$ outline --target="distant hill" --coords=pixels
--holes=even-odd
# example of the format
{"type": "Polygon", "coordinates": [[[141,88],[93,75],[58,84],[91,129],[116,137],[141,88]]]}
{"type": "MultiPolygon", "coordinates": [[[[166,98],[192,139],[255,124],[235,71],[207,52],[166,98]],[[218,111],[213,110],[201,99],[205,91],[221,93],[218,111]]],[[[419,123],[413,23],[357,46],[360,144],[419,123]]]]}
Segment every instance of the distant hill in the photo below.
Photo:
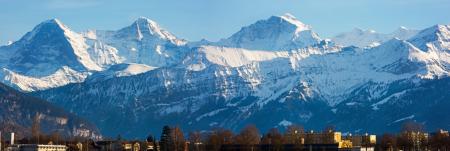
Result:
{"type": "Polygon", "coordinates": [[[96,126],[72,114],[65,111],[61,108],[55,106],[45,101],[20,92],[4,84],[0,83],[0,129],[4,134],[6,133],[15,132],[20,137],[26,136],[31,134],[30,128],[35,117],[39,119],[41,132],[48,133],[57,131],[61,134],[65,136],[95,137],[99,137],[100,135],[96,126]]]}

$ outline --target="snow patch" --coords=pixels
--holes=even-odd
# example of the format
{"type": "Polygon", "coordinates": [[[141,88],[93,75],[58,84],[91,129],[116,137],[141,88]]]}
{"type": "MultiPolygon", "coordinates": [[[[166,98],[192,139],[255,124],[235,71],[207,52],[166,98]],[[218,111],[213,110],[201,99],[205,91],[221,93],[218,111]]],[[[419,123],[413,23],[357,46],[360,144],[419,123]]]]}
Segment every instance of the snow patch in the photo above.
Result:
{"type": "Polygon", "coordinates": [[[408,91],[406,90],[404,91],[398,92],[391,95],[376,103],[371,105],[373,110],[378,110],[380,105],[382,105],[386,103],[393,98],[398,98],[403,95],[408,91]]]}
{"type": "Polygon", "coordinates": [[[238,48],[231,48],[211,46],[202,46],[199,51],[205,54],[207,59],[211,62],[217,64],[225,66],[236,67],[237,67],[249,64],[253,62],[258,62],[271,60],[277,58],[288,58],[290,54],[286,51],[278,52],[263,51],[253,50],[249,50],[238,48]]]}
{"type": "Polygon", "coordinates": [[[60,69],[54,73],[48,76],[42,77],[32,77],[19,74],[7,69],[3,68],[2,73],[0,73],[0,77],[3,83],[6,83],[12,85],[21,89],[21,90],[30,92],[31,91],[42,90],[59,86],[65,85],[71,83],[76,83],[83,82],[87,77],[90,74],[86,72],[78,72],[66,66],[65,66],[60,69]]]}
{"type": "Polygon", "coordinates": [[[400,122],[407,120],[410,120],[414,118],[415,116],[416,115],[413,115],[409,116],[402,118],[399,119],[394,121],[395,122],[390,123],[392,124],[400,122]]]}
{"type": "Polygon", "coordinates": [[[283,120],[279,122],[278,125],[281,126],[285,127],[289,126],[293,124],[292,122],[285,120],[283,120]]]}
{"type": "Polygon", "coordinates": [[[201,71],[205,69],[206,67],[206,65],[205,64],[201,62],[201,63],[196,64],[192,64],[188,65],[187,69],[193,71],[201,71]]]}
{"type": "Polygon", "coordinates": [[[225,108],[221,108],[223,109],[219,109],[209,112],[210,113],[206,113],[196,118],[196,121],[200,121],[202,119],[206,117],[211,117],[227,109],[225,108]]]}

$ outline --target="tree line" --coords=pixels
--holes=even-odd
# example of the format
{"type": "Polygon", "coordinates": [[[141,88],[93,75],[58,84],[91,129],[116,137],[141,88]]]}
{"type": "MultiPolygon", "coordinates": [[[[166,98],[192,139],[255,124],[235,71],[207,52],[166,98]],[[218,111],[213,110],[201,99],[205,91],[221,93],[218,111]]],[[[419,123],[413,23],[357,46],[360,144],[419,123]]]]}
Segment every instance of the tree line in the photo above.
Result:
{"type": "MultiPolygon", "coordinates": [[[[166,151],[182,151],[186,150],[197,151],[242,150],[250,150],[254,151],[261,150],[279,151],[284,150],[305,150],[305,144],[313,144],[313,140],[308,140],[307,135],[313,132],[306,132],[302,126],[293,124],[286,127],[282,133],[278,128],[269,129],[266,133],[262,133],[255,125],[247,125],[235,134],[231,129],[220,128],[216,128],[206,131],[192,131],[185,134],[179,126],[163,126],[159,141],[153,135],[149,135],[146,140],[127,140],[119,136],[115,140],[109,139],[109,142],[119,144],[134,142],[144,143],[153,145],[155,150],[166,151]]],[[[386,133],[377,136],[377,142],[372,146],[377,150],[395,151],[402,150],[442,150],[440,151],[450,150],[450,137],[448,132],[441,130],[431,133],[426,133],[423,125],[412,121],[406,121],[403,125],[398,133],[386,133]]],[[[99,146],[97,142],[108,141],[107,139],[103,140],[93,140],[86,138],[62,136],[56,131],[49,134],[45,134],[40,131],[40,127],[39,120],[35,119],[30,129],[31,136],[24,137],[16,142],[23,144],[47,144],[50,142],[53,144],[64,144],[76,151],[76,144],[81,142],[84,148],[94,148],[99,146]]],[[[320,132],[314,132],[324,134],[331,133],[336,131],[334,126],[328,126],[320,132]]],[[[324,137],[320,141],[325,143],[334,142],[328,137],[324,137]]]]}
{"type": "MultiPolygon", "coordinates": [[[[159,144],[161,151],[180,151],[185,150],[200,151],[209,150],[213,151],[224,150],[253,150],[251,151],[262,150],[279,151],[288,149],[299,150],[304,150],[304,144],[310,144],[312,140],[305,139],[307,134],[302,126],[298,125],[289,125],[283,133],[277,128],[269,129],[265,134],[261,134],[258,128],[254,125],[248,125],[235,134],[232,130],[221,128],[215,128],[207,132],[195,131],[189,132],[187,138],[178,126],[173,127],[164,126],[159,144]]],[[[447,131],[439,130],[432,133],[426,133],[422,124],[411,121],[403,123],[400,132],[395,134],[391,133],[378,134],[377,143],[372,146],[375,150],[390,151],[404,150],[409,151],[438,150],[443,151],[450,150],[450,137],[447,131]]],[[[335,132],[334,126],[327,126],[321,133],[326,133],[335,132]]],[[[324,142],[331,142],[328,140],[321,140],[324,142]]]]}

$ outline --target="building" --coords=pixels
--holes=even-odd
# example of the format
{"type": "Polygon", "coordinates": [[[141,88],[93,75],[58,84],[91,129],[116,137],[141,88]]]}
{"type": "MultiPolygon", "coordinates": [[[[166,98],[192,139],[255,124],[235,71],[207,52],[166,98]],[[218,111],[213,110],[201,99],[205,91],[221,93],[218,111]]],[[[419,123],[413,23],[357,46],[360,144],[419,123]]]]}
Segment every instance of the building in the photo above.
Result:
{"type": "Polygon", "coordinates": [[[8,151],[65,151],[67,150],[67,146],[63,145],[50,145],[32,144],[14,144],[7,148],[8,151]]]}
{"type": "MultiPolygon", "coordinates": [[[[366,133],[365,135],[354,135],[350,134],[344,137],[343,140],[351,142],[351,151],[373,151],[375,150],[376,140],[376,135],[370,135],[366,133]]],[[[349,148],[344,146],[344,147],[341,148],[349,148]]]]}
{"type": "Polygon", "coordinates": [[[314,133],[312,130],[310,133],[306,133],[304,143],[307,144],[337,144],[342,141],[342,136],[341,132],[336,132],[332,131],[321,133],[314,133]]]}
{"type": "Polygon", "coordinates": [[[343,151],[373,151],[375,150],[376,140],[376,135],[371,135],[367,134],[358,136],[353,136],[350,134],[347,136],[342,136],[342,133],[333,131],[329,130],[331,131],[320,133],[314,133],[312,130],[310,133],[306,133],[305,136],[304,141],[302,138],[302,143],[306,148],[311,147],[317,149],[317,147],[321,147],[326,146],[327,150],[333,148],[333,146],[328,146],[324,144],[335,145],[337,146],[335,146],[338,150],[343,151]]]}
{"type": "Polygon", "coordinates": [[[122,150],[125,151],[139,151],[141,150],[141,146],[140,142],[136,141],[132,142],[123,142],[122,145],[122,150]]]}

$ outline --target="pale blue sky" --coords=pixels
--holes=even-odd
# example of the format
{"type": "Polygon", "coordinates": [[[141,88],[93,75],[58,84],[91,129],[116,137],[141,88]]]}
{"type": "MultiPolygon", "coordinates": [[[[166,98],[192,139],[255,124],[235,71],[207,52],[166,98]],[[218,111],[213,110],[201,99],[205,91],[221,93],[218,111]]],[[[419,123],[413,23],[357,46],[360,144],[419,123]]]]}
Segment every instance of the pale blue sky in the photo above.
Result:
{"type": "Polygon", "coordinates": [[[53,18],[57,18],[74,30],[81,31],[88,29],[118,29],[128,25],[139,16],[144,16],[156,21],[164,28],[170,31],[179,37],[194,41],[203,38],[214,41],[226,37],[239,30],[242,26],[250,24],[258,20],[267,18],[273,15],[281,15],[285,13],[291,13],[305,23],[313,26],[314,30],[322,37],[326,38],[341,32],[350,30],[356,27],[366,29],[370,28],[380,32],[389,32],[400,26],[405,26],[409,28],[421,29],[436,24],[450,24],[450,0],[0,0],[0,44],[5,44],[7,40],[17,40],[41,21],[53,18]]]}

